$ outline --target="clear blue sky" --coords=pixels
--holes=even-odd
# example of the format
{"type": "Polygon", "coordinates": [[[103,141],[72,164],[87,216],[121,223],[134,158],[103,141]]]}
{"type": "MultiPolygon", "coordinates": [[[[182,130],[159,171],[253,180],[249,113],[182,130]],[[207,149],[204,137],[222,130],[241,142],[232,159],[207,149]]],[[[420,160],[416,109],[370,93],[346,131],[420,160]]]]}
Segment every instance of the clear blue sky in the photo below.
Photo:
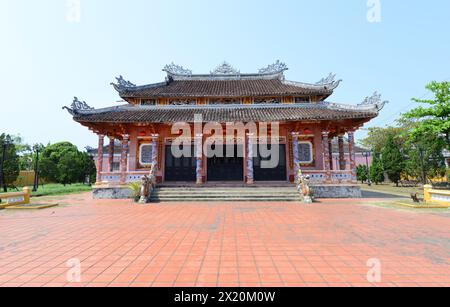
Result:
{"type": "Polygon", "coordinates": [[[382,0],[381,23],[369,23],[366,17],[368,9],[365,0],[294,0],[290,1],[236,0],[163,0],[159,1],[137,0],[81,0],[81,18],[79,23],[67,22],[66,0],[0,0],[0,87],[1,91],[0,112],[0,132],[22,135],[28,143],[68,140],[81,147],[96,144],[96,137],[85,128],[75,123],[61,107],[70,104],[75,95],[97,108],[115,105],[120,98],[109,84],[121,73],[137,85],[162,81],[166,75],[161,71],[164,65],[173,61],[200,73],[208,72],[224,59],[244,72],[252,72],[279,59],[287,63],[290,69],[287,73],[288,79],[314,83],[332,71],[345,81],[330,99],[335,102],[355,104],[378,89],[391,102],[378,118],[366,126],[390,124],[401,113],[415,105],[410,103],[410,97],[422,97],[426,93],[424,86],[429,80],[450,80],[450,0],[418,1],[402,1],[382,0]]]}

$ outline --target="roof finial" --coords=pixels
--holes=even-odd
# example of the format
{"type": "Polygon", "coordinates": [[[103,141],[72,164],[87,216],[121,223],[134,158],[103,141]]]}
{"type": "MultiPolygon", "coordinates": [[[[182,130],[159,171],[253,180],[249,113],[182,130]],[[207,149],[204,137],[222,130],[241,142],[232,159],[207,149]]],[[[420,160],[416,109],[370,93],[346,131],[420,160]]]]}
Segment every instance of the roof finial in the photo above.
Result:
{"type": "Polygon", "coordinates": [[[240,75],[240,71],[239,71],[233,67],[228,63],[224,61],[223,63],[214,69],[211,73],[211,75],[240,75]]]}

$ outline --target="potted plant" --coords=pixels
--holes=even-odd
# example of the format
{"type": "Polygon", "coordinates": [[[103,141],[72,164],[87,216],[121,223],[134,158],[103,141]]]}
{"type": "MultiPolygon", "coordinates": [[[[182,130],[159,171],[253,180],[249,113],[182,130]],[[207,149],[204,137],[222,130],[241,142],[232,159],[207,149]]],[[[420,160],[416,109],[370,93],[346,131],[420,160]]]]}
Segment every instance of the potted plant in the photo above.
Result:
{"type": "Polygon", "coordinates": [[[140,198],[141,183],[139,182],[134,182],[128,185],[129,189],[132,190],[132,198],[133,198],[135,202],[139,202],[140,198]]]}

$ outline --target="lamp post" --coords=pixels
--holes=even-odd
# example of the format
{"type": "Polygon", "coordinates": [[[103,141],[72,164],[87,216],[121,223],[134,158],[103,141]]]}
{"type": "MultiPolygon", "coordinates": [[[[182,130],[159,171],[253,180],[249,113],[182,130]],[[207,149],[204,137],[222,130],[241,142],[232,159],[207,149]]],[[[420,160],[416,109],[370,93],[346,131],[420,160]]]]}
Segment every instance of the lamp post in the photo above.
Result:
{"type": "Polygon", "coordinates": [[[33,146],[33,148],[36,153],[36,157],[35,161],[34,172],[35,172],[33,190],[31,191],[35,192],[38,190],[39,186],[39,171],[38,167],[39,157],[39,153],[41,149],[41,146],[37,144],[33,146]]]}
{"type": "Polygon", "coordinates": [[[363,154],[366,159],[367,172],[368,176],[368,186],[371,186],[372,185],[370,177],[370,169],[369,160],[368,160],[371,155],[371,152],[369,151],[365,152],[363,154]]]}

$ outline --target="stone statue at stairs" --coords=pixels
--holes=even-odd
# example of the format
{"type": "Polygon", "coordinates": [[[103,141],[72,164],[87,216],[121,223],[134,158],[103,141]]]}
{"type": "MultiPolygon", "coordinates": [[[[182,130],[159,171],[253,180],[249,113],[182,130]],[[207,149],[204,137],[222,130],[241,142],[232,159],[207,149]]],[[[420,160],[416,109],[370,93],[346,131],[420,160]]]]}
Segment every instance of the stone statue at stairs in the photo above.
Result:
{"type": "Polygon", "coordinates": [[[148,177],[147,175],[146,175],[141,178],[140,201],[139,199],[139,204],[144,204],[148,203],[151,195],[156,185],[155,173],[155,169],[153,166],[148,177]]]}
{"type": "Polygon", "coordinates": [[[313,203],[313,195],[312,190],[310,186],[310,176],[308,175],[304,176],[299,166],[299,168],[297,178],[297,188],[299,192],[301,195],[302,200],[305,204],[309,204],[313,203]]]}
{"type": "Polygon", "coordinates": [[[150,196],[150,178],[146,175],[141,178],[141,182],[140,197],[139,203],[143,204],[147,203],[150,196]]]}

